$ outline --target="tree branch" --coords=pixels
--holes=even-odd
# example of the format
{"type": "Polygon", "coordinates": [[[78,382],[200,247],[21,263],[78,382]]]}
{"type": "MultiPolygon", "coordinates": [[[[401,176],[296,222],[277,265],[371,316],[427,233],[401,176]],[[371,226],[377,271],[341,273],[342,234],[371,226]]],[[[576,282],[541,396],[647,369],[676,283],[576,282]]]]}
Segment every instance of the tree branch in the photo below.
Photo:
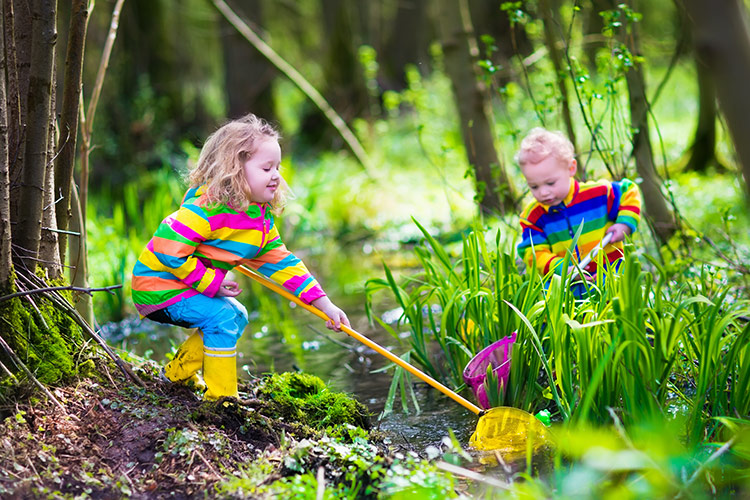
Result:
{"type": "Polygon", "coordinates": [[[92,296],[92,292],[105,291],[112,294],[115,289],[122,288],[122,284],[105,287],[93,288],[87,288],[71,286],[64,286],[41,288],[18,292],[8,295],[0,297],[0,303],[13,298],[23,296],[40,293],[65,290],[69,290],[86,293],[92,296]]]}

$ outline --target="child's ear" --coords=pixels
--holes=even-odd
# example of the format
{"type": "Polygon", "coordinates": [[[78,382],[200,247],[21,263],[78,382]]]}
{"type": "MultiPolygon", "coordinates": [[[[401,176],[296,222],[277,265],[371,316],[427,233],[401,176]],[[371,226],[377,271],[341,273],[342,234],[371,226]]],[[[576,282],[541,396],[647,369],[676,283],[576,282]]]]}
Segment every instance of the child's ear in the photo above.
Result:
{"type": "Polygon", "coordinates": [[[569,172],[571,177],[575,175],[577,171],[577,161],[574,159],[572,159],[569,166],[569,172]]]}

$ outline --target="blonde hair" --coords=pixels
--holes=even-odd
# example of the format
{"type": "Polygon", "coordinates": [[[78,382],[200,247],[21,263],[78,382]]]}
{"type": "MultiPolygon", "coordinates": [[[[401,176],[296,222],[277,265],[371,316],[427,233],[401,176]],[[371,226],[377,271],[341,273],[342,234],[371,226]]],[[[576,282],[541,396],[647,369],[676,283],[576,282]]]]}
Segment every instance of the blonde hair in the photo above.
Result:
{"type": "Polygon", "coordinates": [[[518,165],[522,167],[528,164],[536,164],[551,156],[565,164],[569,164],[575,157],[575,152],[574,147],[570,140],[561,132],[557,131],[549,131],[541,127],[536,127],[531,129],[521,142],[519,150],[515,158],[518,165]]]}
{"type": "MultiPolygon", "coordinates": [[[[236,211],[246,211],[249,205],[250,189],[244,174],[244,165],[255,153],[260,142],[266,140],[280,140],[280,133],[269,123],[251,113],[241,118],[227,122],[207,138],[202,148],[197,164],[189,171],[189,182],[191,187],[204,186],[203,203],[208,206],[215,206],[219,204],[226,204],[236,211]]],[[[286,185],[282,178],[281,184],[275,193],[271,204],[273,213],[278,213],[282,210],[286,200],[286,185]]]]}

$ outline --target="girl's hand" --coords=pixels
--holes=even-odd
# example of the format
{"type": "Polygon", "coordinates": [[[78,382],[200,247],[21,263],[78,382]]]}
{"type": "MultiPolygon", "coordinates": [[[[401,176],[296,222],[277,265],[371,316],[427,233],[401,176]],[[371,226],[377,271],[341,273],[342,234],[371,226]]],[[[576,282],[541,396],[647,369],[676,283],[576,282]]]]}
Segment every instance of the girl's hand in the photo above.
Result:
{"type": "Polygon", "coordinates": [[[351,326],[347,316],[342,310],[333,304],[327,296],[323,296],[311,302],[312,305],[320,310],[327,315],[329,319],[326,323],[327,328],[336,331],[341,331],[341,325],[351,326]]]}
{"type": "Polygon", "coordinates": [[[630,227],[624,224],[620,223],[616,223],[611,226],[607,229],[606,233],[612,233],[613,235],[612,239],[609,243],[613,243],[624,240],[625,236],[630,234],[630,227]]]}
{"type": "Polygon", "coordinates": [[[241,293],[242,291],[237,282],[225,278],[222,283],[216,295],[220,297],[235,297],[241,293]]]}

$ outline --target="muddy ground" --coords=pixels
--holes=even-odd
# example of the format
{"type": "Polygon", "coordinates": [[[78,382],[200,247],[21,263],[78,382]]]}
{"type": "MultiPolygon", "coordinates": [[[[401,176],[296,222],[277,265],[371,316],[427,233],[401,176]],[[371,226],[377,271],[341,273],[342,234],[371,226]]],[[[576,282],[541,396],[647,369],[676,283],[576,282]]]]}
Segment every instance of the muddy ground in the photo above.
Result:
{"type": "Polygon", "coordinates": [[[0,426],[0,498],[52,498],[86,496],[97,498],[186,498],[227,496],[218,494],[217,486],[263,454],[267,468],[257,484],[274,481],[291,472],[285,467],[281,440],[313,438],[317,431],[301,422],[288,422],[278,416],[278,408],[270,406],[256,393],[254,381],[240,385],[242,400],[228,399],[213,403],[202,402],[199,394],[186,387],[162,382],[155,375],[159,367],[148,362],[135,370],[144,387],[138,386],[109,364],[100,363],[92,377],[80,378],[69,385],[50,389],[61,406],[36,393],[32,398],[1,408],[3,420],[0,426]]]}

